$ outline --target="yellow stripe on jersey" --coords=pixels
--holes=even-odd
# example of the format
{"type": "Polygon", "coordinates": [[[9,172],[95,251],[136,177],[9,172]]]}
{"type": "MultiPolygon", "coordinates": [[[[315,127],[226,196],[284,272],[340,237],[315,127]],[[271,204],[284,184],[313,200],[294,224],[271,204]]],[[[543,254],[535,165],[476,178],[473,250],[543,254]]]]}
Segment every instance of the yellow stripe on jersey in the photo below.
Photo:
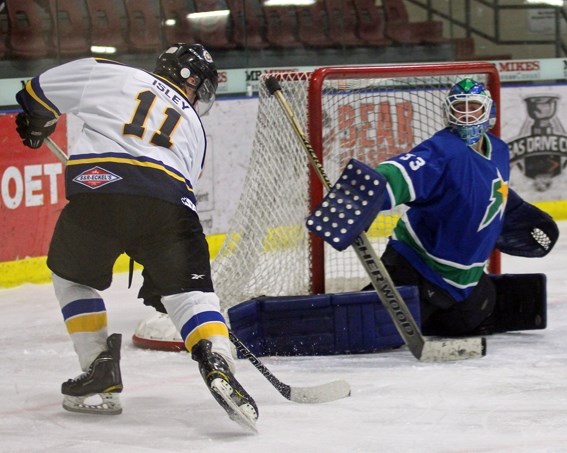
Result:
{"type": "Polygon", "coordinates": [[[171,177],[185,184],[187,188],[191,193],[194,190],[186,184],[186,180],[184,177],[173,172],[162,165],[157,163],[139,161],[135,159],[114,157],[97,157],[95,158],[81,158],[69,160],[67,165],[71,166],[73,165],[98,164],[105,162],[123,164],[156,169],[162,171],[171,177]]]}
{"type": "Polygon", "coordinates": [[[213,336],[223,336],[228,338],[228,329],[225,323],[219,322],[208,322],[210,323],[201,324],[190,333],[185,340],[185,345],[188,351],[192,350],[193,346],[203,339],[208,339],[213,336]]]}
{"type": "Polygon", "coordinates": [[[46,109],[50,111],[50,112],[54,114],[55,118],[56,118],[60,117],[56,110],[52,108],[36,94],[31,84],[31,80],[27,82],[26,81],[25,88],[26,90],[34,100],[40,104],[46,109]]]}
{"type": "Polygon", "coordinates": [[[93,58],[98,62],[103,63],[108,63],[115,64],[123,66],[125,66],[124,64],[117,61],[101,57],[97,57],[93,58]]]}
{"type": "Polygon", "coordinates": [[[106,327],[107,327],[107,316],[106,312],[100,313],[88,314],[76,316],[65,321],[66,326],[69,333],[70,334],[88,332],[96,332],[106,327]]]}

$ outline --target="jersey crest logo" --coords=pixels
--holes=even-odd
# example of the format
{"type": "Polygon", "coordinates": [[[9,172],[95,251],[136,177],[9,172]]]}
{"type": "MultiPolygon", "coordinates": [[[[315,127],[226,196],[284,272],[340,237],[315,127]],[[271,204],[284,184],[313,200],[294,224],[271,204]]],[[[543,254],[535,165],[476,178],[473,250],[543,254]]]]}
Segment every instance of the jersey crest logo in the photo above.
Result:
{"type": "Polygon", "coordinates": [[[96,189],[108,184],[118,181],[123,178],[111,172],[100,167],[97,166],[83,172],[74,178],[73,179],[74,182],[81,184],[91,189],[96,189]]]}
{"type": "Polygon", "coordinates": [[[493,180],[492,183],[490,202],[486,209],[484,216],[478,229],[480,231],[489,225],[498,215],[502,217],[504,213],[507,197],[508,199],[508,192],[509,186],[508,182],[504,181],[499,171],[498,172],[498,177],[493,180]]]}

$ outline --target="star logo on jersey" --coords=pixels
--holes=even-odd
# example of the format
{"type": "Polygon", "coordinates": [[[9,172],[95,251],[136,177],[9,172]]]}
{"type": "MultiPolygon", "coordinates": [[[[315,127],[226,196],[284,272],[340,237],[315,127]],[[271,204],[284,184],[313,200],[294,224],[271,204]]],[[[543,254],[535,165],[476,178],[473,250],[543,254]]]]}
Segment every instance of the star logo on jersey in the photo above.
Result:
{"type": "Polygon", "coordinates": [[[100,167],[97,166],[85,171],[74,178],[73,179],[74,182],[81,184],[91,189],[97,189],[105,185],[118,181],[122,179],[121,177],[111,172],[100,167]]]}
{"type": "Polygon", "coordinates": [[[504,181],[499,171],[498,172],[498,177],[492,181],[492,187],[489,206],[488,205],[481,223],[478,229],[480,231],[489,225],[498,216],[503,217],[505,206],[508,196],[509,182],[504,181]]]}

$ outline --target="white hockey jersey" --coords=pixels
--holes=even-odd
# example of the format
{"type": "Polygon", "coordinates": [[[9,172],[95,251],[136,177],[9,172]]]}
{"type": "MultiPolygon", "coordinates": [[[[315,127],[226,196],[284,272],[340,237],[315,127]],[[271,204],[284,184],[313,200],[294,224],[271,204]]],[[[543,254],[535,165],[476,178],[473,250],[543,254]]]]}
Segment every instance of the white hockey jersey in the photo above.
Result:
{"type": "Polygon", "coordinates": [[[78,141],[71,147],[65,178],[67,199],[76,194],[97,192],[131,194],[158,198],[196,210],[196,199],[192,188],[203,167],[206,151],[206,137],[200,118],[181,89],[177,86],[159,76],[106,59],[88,58],[78,60],[50,69],[27,83],[25,89],[18,93],[17,100],[28,114],[54,119],[63,113],[75,114],[84,122],[78,141]]]}

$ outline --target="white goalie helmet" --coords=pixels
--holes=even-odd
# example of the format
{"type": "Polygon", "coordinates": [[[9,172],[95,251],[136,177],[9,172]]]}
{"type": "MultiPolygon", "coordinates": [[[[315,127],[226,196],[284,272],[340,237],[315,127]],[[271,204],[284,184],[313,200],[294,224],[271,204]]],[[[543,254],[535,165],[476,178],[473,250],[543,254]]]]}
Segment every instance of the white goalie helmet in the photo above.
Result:
{"type": "Polygon", "coordinates": [[[444,107],[445,118],[448,125],[456,135],[460,137],[468,145],[472,145],[478,142],[485,132],[492,127],[493,127],[496,121],[496,109],[490,93],[483,84],[467,77],[454,85],[449,92],[445,100],[444,107]]]}

